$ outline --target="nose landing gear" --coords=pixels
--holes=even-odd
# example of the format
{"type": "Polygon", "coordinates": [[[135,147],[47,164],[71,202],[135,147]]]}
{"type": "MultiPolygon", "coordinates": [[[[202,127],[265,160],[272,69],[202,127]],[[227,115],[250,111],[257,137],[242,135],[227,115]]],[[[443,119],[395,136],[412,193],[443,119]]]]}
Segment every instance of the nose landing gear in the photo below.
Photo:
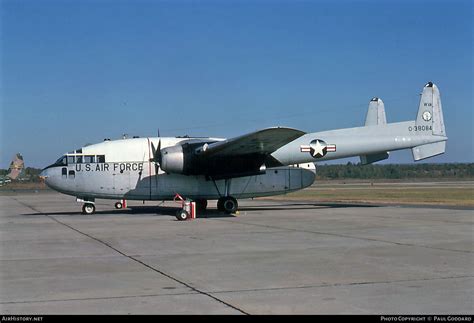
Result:
{"type": "Polygon", "coordinates": [[[94,214],[95,212],[95,205],[91,203],[85,203],[82,208],[82,213],[88,215],[94,214]]]}
{"type": "Polygon", "coordinates": [[[82,198],[76,197],[76,202],[83,203],[84,203],[82,207],[82,214],[89,215],[94,214],[96,210],[95,205],[95,201],[94,199],[82,198]]]}

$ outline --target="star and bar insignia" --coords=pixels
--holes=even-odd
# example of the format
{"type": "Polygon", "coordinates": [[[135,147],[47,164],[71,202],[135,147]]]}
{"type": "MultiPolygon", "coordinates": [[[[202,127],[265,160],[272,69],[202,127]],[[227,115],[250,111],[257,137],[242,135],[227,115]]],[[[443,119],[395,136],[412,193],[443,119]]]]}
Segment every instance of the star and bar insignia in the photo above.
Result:
{"type": "Polygon", "coordinates": [[[320,139],[316,139],[312,141],[311,140],[310,145],[301,145],[300,147],[300,151],[303,152],[309,152],[313,158],[320,158],[324,157],[327,153],[328,152],[335,152],[336,150],[336,145],[330,144],[328,144],[324,141],[320,139]]]}

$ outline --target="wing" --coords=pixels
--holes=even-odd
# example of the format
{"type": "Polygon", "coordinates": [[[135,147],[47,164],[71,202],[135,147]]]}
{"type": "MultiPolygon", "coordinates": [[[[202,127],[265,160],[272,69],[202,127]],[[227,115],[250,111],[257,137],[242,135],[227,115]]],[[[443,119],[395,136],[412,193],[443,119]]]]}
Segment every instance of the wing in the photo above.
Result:
{"type": "Polygon", "coordinates": [[[210,158],[213,156],[231,156],[251,154],[260,154],[267,155],[272,153],[281,147],[305,134],[305,132],[296,129],[281,127],[272,127],[237,137],[209,144],[197,149],[197,153],[210,158]]]}
{"type": "Polygon", "coordinates": [[[254,175],[262,173],[262,166],[274,166],[275,162],[271,162],[270,154],[286,144],[305,134],[304,132],[294,129],[279,127],[275,127],[261,130],[241,136],[221,141],[196,142],[189,142],[163,149],[162,152],[163,159],[162,168],[165,172],[176,173],[187,175],[204,175],[209,178],[218,179],[254,175]],[[266,164],[268,159],[270,159],[270,163],[266,164]]]}
{"type": "Polygon", "coordinates": [[[196,150],[198,168],[202,169],[206,175],[215,179],[237,177],[253,175],[262,173],[262,166],[264,166],[270,154],[281,147],[305,134],[304,132],[295,129],[279,127],[274,127],[261,130],[241,136],[217,142],[202,146],[196,150]]]}

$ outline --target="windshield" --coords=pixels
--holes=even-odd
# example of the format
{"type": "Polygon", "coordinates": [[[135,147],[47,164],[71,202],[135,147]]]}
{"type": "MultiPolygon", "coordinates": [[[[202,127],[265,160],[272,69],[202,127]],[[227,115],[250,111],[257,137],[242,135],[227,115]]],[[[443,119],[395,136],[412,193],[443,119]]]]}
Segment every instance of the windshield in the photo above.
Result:
{"type": "Polygon", "coordinates": [[[67,161],[66,156],[62,156],[53,164],[59,166],[64,166],[62,165],[66,166],[67,165],[67,161]]]}

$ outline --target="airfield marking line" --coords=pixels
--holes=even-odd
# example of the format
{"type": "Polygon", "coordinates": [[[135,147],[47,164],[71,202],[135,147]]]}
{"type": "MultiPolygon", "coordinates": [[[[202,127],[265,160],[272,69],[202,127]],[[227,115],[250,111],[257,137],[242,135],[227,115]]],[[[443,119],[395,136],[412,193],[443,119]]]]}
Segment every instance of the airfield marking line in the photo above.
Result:
{"type": "Polygon", "coordinates": [[[395,283],[416,282],[434,281],[439,280],[459,279],[470,278],[474,278],[474,276],[467,275],[463,276],[456,276],[446,277],[430,278],[410,279],[404,280],[382,281],[355,282],[351,283],[344,283],[322,284],[318,285],[296,286],[265,288],[246,289],[238,290],[232,290],[212,291],[216,294],[225,293],[253,292],[264,291],[283,290],[302,289],[318,288],[327,287],[338,287],[351,286],[366,285],[389,284],[395,283]]]}
{"type": "Polygon", "coordinates": [[[46,213],[40,211],[24,202],[17,200],[19,199],[11,198],[13,199],[24,206],[25,206],[64,226],[74,231],[98,242],[102,244],[115,251],[123,256],[128,258],[170,279],[202,295],[208,296],[218,302],[239,312],[246,315],[250,314],[241,309],[214,296],[193,286],[158,269],[149,265],[142,261],[134,257],[128,255],[104,241],[100,239],[79,230],[65,223],[46,213]]]}
{"type": "Polygon", "coordinates": [[[296,232],[300,232],[332,236],[347,238],[362,240],[369,241],[379,242],[397,245],[402,246],[417,247],[437,250],[446,251],[456,252],[461,253],[470,254],[474,253],[473,251],[462,250],[452,249],[433,247],[421,245],[406,243],[383,240],[372,238],[364,238],[360,237],[341,234],[324,232],[298,229],[289,228],[260,224],[258,224],[232,220],[218,219],[213,219],[219,221],[225,221],[238,224],[245,224],[251,226],[264,227],[272,229],[279,229],[296,232]]]}

